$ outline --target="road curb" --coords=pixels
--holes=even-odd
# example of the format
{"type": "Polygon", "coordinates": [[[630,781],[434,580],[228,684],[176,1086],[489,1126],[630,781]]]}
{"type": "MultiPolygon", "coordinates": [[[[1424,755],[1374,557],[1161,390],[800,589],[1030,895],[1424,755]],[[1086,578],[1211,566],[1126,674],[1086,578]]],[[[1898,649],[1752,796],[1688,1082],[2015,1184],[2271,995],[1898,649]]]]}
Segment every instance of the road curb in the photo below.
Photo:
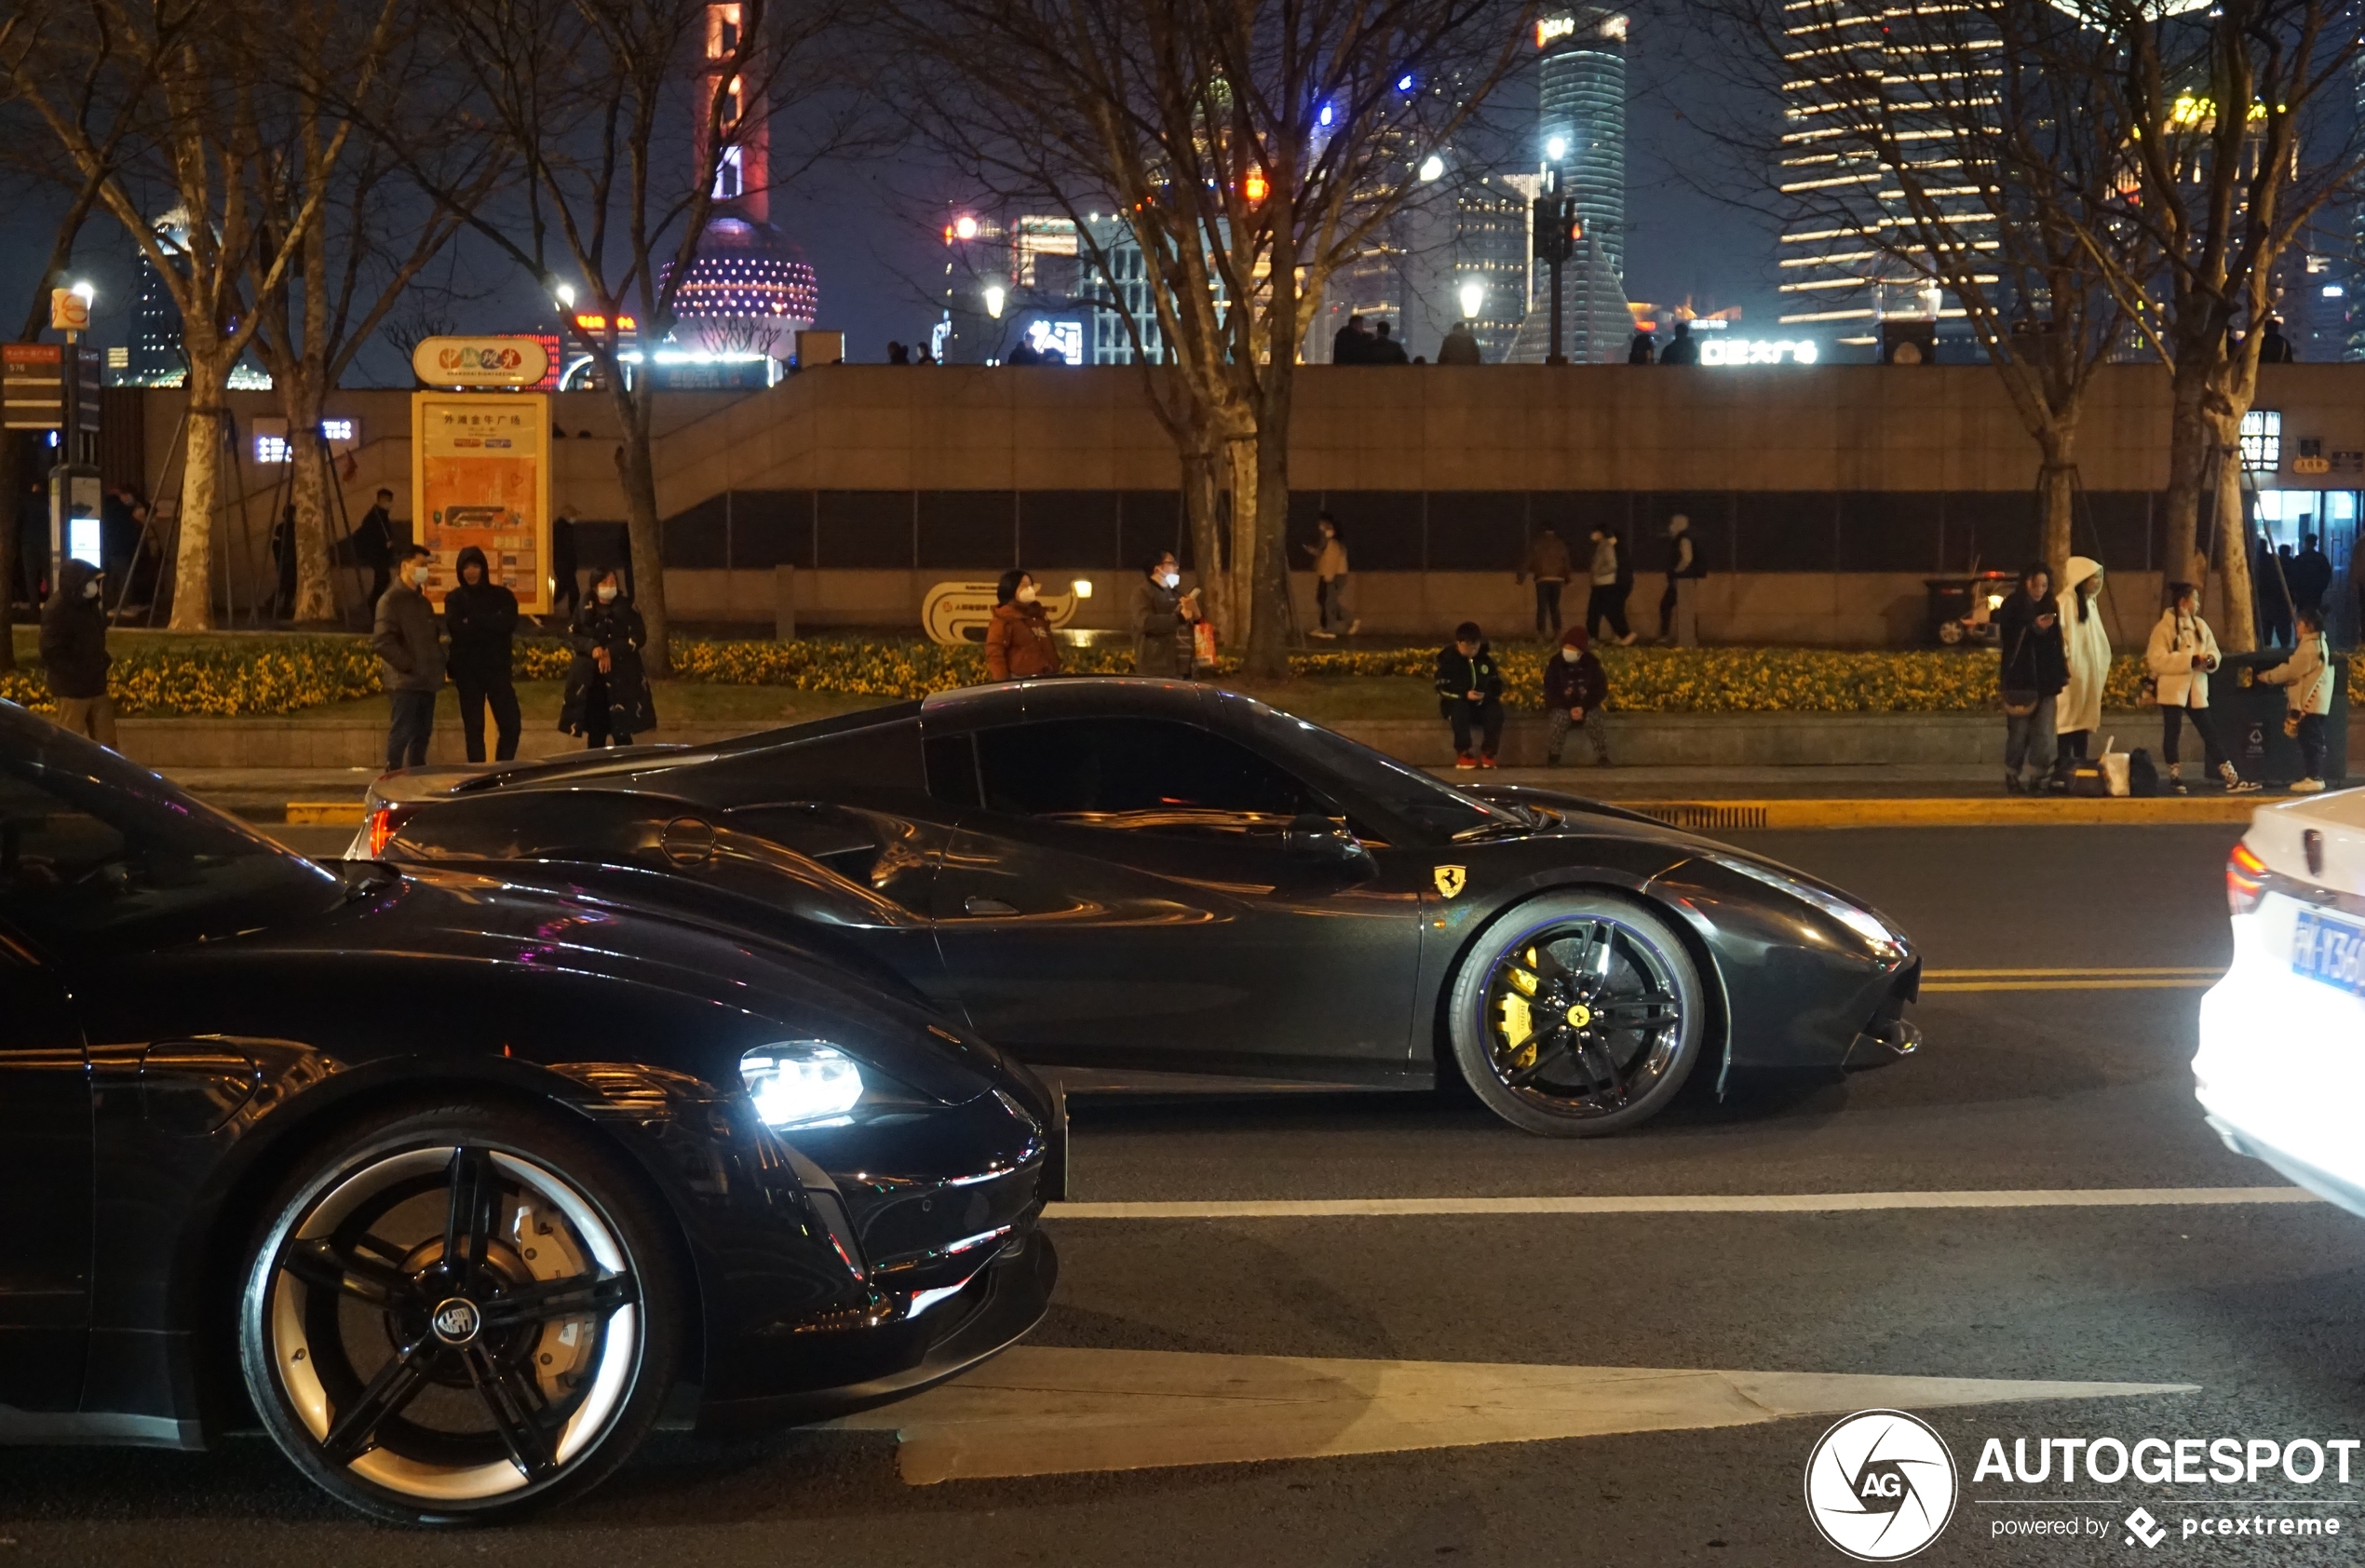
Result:
{"type": "Polygon", "coordinates": [[[286,804],[283,823],[292,826],[357,827],[364,820],[365,807],[363,802],[348,801],[292,801],[286,804]]]}
{"type": "Polygon", "coordinates": [[[1795,829],[2245,824],[2265,796],[2223,797],[2092,798],[1853,798],[1617,801],[1617,805],[1681,829],[1707,832],[1795,829]]]}

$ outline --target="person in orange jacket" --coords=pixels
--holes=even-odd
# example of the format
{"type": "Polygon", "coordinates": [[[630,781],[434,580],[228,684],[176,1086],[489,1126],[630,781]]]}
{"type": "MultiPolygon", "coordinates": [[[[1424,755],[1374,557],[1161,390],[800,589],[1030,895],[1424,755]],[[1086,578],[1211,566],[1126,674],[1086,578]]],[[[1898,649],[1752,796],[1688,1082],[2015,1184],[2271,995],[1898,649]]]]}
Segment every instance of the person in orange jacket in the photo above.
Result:
{"type": "Polygon", "coordinates": [[[1046,612],[1040,604],[1035,581],[1025,571],[1015,569],[1004,574],[997,585],[997,604],[984,638],[988,678],[996,682],[1058,674],[1061,661],[1046,612]]]}

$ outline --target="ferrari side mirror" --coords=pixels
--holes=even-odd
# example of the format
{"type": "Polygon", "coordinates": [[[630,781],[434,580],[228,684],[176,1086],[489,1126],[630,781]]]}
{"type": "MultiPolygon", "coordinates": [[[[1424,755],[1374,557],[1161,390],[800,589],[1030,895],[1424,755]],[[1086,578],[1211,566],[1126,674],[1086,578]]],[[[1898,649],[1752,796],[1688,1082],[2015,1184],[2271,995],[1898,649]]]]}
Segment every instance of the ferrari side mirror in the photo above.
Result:
{"type": "Polygon", "coordinates": [[[1358,862],[1368,856],[1361,844],[1344,824],[1318,813],[1304,813],[1292,819],[1285,835],[1285,847],[1293,857],[1321,863],[1344,865],[1358,862]]]}

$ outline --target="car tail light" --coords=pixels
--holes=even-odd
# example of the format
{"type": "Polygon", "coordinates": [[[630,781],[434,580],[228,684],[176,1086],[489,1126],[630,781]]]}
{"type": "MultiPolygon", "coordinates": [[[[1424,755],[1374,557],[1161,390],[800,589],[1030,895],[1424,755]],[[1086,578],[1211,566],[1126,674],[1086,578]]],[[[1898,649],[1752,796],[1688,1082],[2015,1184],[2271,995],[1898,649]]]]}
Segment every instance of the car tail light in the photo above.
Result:
{"type": "Polygon", "coordinates": [[[368,820],[370,857],[374,859],[382,857],[385,849],[395,837],[407,812],[400,807],[387,805],[378,807],[370,814],[368,820]]]}
{"type": "Polygon", "coordinates": [[[2227,899],[2230,912],[2236,916],[2252,912],[2262,901],[2267,867],[2244,843],[2237,843],[2228,859],[2225,874],[2227,899]]]}

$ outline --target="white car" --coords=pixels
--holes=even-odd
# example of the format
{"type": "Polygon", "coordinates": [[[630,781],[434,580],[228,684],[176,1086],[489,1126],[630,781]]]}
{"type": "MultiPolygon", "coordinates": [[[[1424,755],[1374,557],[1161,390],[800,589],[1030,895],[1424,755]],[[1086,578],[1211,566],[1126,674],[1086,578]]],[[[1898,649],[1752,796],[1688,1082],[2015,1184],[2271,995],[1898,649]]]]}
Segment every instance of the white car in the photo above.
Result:
{"type": "Polygon", "coordinates": [[[2365,1107],[2365,789],[2262,806],[2228,860],[2225,875],[2235,950],[2229,971],[2202,999],[2195,1090],[2210,1124],[2234,1151],[2263,1160],[2303,1186],[2358,1214],[2365,1214],[2365,1139],[2358,1136],[2358,1115],[2365,1107]]]}

